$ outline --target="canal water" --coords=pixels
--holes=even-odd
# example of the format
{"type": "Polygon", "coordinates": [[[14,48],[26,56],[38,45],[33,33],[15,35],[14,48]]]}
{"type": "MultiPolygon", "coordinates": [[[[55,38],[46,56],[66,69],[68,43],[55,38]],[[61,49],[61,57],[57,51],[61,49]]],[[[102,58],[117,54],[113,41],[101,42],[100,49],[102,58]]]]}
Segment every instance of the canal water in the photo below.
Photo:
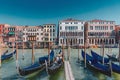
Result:
{"type": "MultiPolygon", "coordinates": [[[[65,80],[64,69],[65,68],[62,68],[55,74],[51,76],[48,75],[46,71],[39,72],[39,73],[28,78],[20,76],[17,73],[16,66],[15,55],[14,58],[2,63],[2,67],[0,69],[0,80],[2,79],[3,80],[65,80]]],[[[75,78],[75,80],[120,80],[120,74],[114,73],[112,73],[112,77],[109,77],[105,75],[98,72],[96,72],[86,68],[84,68],[84,64],[78,63],[76,62],[78,58],[78,49],[71,49],[70,52],[70,62],[73,74],[75,78]]],[[[22,49],[20,49],[18,50],[18,54],[19,58],[18,56],[19,65],[20,67],[24,67],[30,65],[31,65],[31,59],[32,53],[31,55],[32,50],[30,49],[25,49],[24,52],[25,59],[23,61],[22,58],[22,49]]],[[[46,49],[36,49],[34,50],[35,56],[35,62],[39,60],[37,59],[41,56],[43,56],[47,55],[48,50],[46,49]]],[[[108,51],[110,55],[112,53],[114,54],[118,54],[119,50],[118,48],[113,48],[111,49],[105,48],[105,51],[103,52],[108,53],[108,51]]],[[[102,50],[99,48],[95,48],[93,49],[91,50],[93,50],[99,53],[101,53],[102,50]]],[[[67,51],[65,48],[65,56],[67,56],[67,51]]],[[[59,51],[60,50],[55,50],[55,53],[58,53],[59,51]]],[[[91,49],[88,49],[87,51],[89,54],[91,49]]],[[[9,52],[13,50],[11,49],[9,49],[9,52]]],[[[81,55],[80,58],[82,61],[81,55]]],[[[80,51],[81,53],[81,48],[80,51]]]]}

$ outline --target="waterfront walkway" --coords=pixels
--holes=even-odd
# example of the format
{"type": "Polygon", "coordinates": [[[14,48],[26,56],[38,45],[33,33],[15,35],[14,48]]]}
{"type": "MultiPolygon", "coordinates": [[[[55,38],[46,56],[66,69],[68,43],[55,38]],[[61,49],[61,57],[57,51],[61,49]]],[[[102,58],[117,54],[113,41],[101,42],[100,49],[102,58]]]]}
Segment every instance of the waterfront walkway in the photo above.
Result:
{"type": "Polygon", "coordinates": [[[71,67],[69,61],[65,61],[64,64],[64,66],[65,70],[64,68],[65,72],[65,79],[68,80],[75,80],[73,75],[72,72],[71,67]]]}

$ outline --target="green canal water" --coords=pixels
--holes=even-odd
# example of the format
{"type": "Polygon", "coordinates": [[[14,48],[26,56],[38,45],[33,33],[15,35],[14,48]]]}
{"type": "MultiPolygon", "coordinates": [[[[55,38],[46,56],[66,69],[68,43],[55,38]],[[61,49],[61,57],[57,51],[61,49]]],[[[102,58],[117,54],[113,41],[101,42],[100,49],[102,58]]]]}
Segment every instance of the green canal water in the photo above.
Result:
{"type": "MultiPolygon", "coordinates": [[[[65,80],[64,69],[65,68],[62,68],[55,74],[51,76],[49,76],[46,72],[46,71],[39,72],[35,74],[34,74],[28,78],[20,76],[17,73],[16,66],[15,55],[14,58],[2,63],[2,67],[0,69],[0,80],[2,79],[3,80],[65,80]]],[[[79,63],[76,63],[76,62],[78,58],[78,49],[71,49],[70,52],[70,62],[72,70],[75,80],[120,80],[120,74],[114,73],[112,73],[112,77],[109,77],[105,75],[98,72],[96,72],[86,68],[84,68],[84,65],[79,63]]],[[[25,67],[26,66],[31,65],[31,59],[32,53],[31,55],[32,50],[30,49],[25,49],[24,52],[25,59],[23,61],[22,58],[22,49],[19,49],[18,51],[19,61],[18,59],[19,63],[19,64],[21,67],[25,67]]],[[[41,56],[43,56],[47,55],[48,50],[46,49],[35,49],[34,54],[35,52],[35,62],[39,60],[37,59],[41,56]]],[[[111,53],[116,54],[118,54],[119,50],[120,49],[116,48],[111,49],[105,48],[105,53],[108,53],[108,51],[111,55],[111,53]]],[[[101,51],[100,48],[96,48],[92,49],[93,50],[99,53],[101,53],[102,49],[101,51]]],[[[67,51],[65,48],[65,56],[67,56],[67,51]]],[[[55,53],[58,53],[59,51],[60,50],[55,50],[55,53]]],[[[87,51],[89,54],[91,49],[88,49],[87,51]]],[[[12,51],[12,49],[9,49],[9,51],[12,51]]],[[[82,61],[81,55],[80,58],[82,61]]],[[[80,51],[81,53],[81,48],[80,51]]]]}

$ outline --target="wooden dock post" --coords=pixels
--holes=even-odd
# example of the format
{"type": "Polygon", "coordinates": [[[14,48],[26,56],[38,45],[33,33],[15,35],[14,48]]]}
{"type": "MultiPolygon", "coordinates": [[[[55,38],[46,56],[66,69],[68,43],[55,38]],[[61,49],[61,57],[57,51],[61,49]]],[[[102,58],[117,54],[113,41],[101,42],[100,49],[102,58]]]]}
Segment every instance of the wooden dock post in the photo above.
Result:
{"type": "Polygon", "coordinates": [[[16,61],[18,61],[18,45],[16,41],[16,61]]]}
{"type": "Polygon", "coordinates": [[[80,55],[79,44],[78,47],[78,61],[80,61],[80,55]]]}
{"type": "Polygon", "coordinates": [[[1,48],[0,50],[0,68],[1,66],[1,48]]]}
{"type": "Polygon", "coordinates": [[[22,60],[24,60],[24,41],[22,44],[23,47],[22,48],[22,60]]]}
{"type": "Polygon", "coordinates": [[[32,64],[34,64],[34,42],[32,42],[32,64]]]}
{"type": "Polygon", "coordinates": [[[103,49],[102,58],[103,56],[102,62],[104,65],[104,39],[103,42],[103,49]]]}
{"type": "Polygon", "coordinates": [[[49,67],[50,65],[50,32],[49,30],[48,40],[49,38],[48,45],[48,52],[49,60],[48,58],[49,67]]]}

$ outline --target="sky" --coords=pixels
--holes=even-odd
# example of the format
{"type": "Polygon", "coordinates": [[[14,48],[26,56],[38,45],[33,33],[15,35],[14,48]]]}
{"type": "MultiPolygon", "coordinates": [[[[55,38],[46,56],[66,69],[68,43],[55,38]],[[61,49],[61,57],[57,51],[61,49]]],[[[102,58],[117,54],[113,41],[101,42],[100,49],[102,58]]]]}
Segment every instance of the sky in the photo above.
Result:
{"type": "Polygon", "coordinates": [[[20,25],[30,25],[32,26],[52,23],[53,24],[58,24],[58,21],[63,20],[69,18],[77,19],[82,20],[100,19],[105,20],[109,20],[116,21],[116,24],[120,24],[120,0],[0,0],[0,24],[20,25]]]}

